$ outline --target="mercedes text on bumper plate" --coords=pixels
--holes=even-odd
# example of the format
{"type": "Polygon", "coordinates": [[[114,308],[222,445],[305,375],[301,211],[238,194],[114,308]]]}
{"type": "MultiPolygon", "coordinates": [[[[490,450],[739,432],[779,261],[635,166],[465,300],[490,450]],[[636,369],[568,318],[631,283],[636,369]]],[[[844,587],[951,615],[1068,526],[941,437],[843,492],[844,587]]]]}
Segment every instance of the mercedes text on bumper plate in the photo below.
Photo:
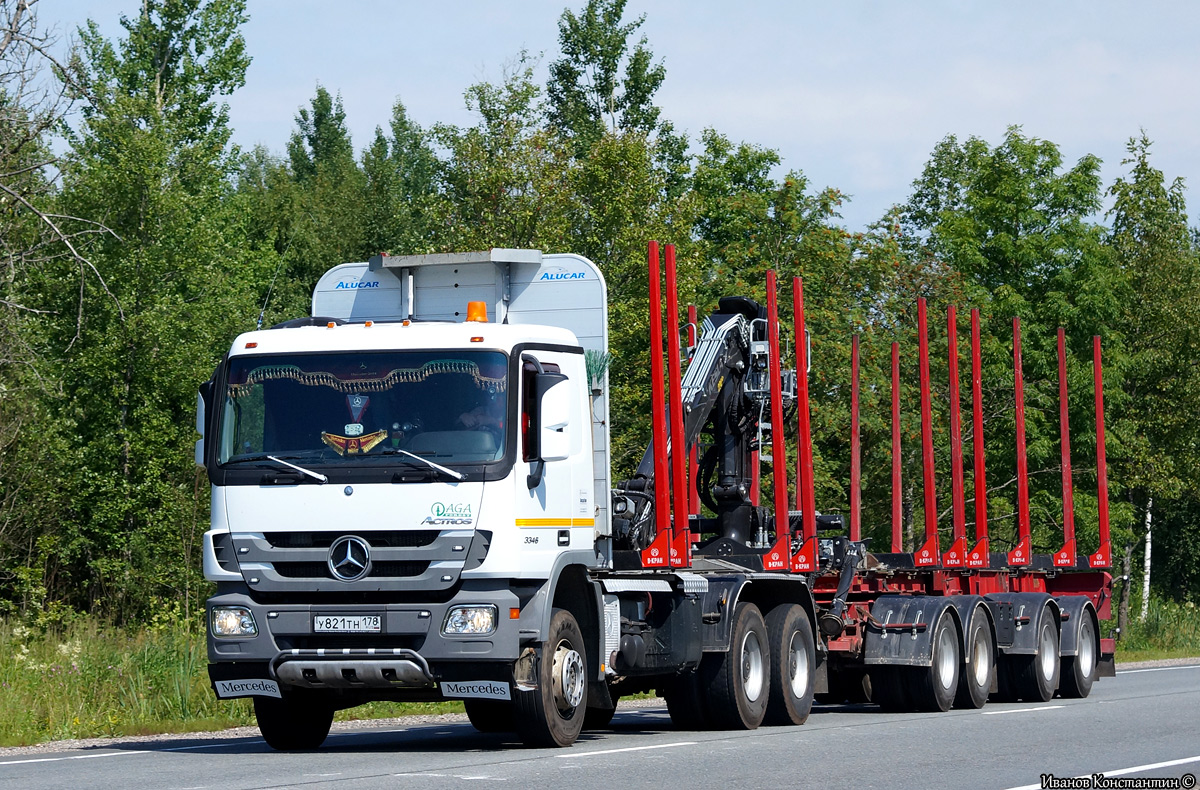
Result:
{"type": "Polygon", "coordinates": [[[375,633],[379,633],[381,629],[381,615],[316,615],[314,619],[313,632],[375,633]]]}
{"type": "Polygon", "coordinates": [[[491,681],[476,681],[454,682],[443,681],[439,684],[443,696],[449,698],[461,698],[507,700],[511,700],[510,686],[506,683],[491,681]]]}
{"type": "Polygon", "coordinates": [[[230,698],[252,696],[268,696],[277,698],[281,697],[278,684],[275,680],[261,679],[251,679],[247,680],[217,680],[214,685],[218,698],[230,698]]]}

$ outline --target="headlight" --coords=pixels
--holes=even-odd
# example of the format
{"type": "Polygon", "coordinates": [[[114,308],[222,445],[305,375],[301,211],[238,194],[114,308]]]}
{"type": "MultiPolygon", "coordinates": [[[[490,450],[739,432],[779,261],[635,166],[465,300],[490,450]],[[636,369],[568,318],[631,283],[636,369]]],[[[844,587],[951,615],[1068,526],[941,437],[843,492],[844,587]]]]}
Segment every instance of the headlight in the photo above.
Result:
{"type": "Polygon", "coordinates": [[[245,636],[257,636],[258,630],[253,615],[247,607],[222,607],[214,607],[211,611],[211,625],[213,634],[220,637],[245,636]]]}
{"type": "Polygon", "coordinates": [[[444,635],[484,635],[494,633],[496,620],[496,607],[492,605],[480,605],[478,606],[456,606],[450,609],[446,617],[442,630],[444,635]]]}

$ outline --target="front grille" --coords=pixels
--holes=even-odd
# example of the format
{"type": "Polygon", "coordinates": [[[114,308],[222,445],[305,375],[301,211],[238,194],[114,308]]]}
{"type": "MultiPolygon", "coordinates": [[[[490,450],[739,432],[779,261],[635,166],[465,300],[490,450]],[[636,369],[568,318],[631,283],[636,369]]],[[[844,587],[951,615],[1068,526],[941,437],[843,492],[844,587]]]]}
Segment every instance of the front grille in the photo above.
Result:
{"type": "MultiPolygon", "coordinates": [[[[373,547],[381,548],[390,547],[419,547],[431,545],[440,535],[439,530],[412,530],[410,531],[364,531],[356,534],[363,538],[373,547]]],[[[321,548],[328,549],[336,539],[347,533],[343,532],[268,532],[263,535],[272,548],[321,548]]]]}
{"type": "MultiPolygon", "coordinates": [[[[282,577],[292,579],[335,579],[326,562],[274,562],[274,570],[282,577]]],[[[428,569],[430,562],[381,561],[372,563],[368,578],[379,577],[408,577],[419,576],[428,569]]]]}

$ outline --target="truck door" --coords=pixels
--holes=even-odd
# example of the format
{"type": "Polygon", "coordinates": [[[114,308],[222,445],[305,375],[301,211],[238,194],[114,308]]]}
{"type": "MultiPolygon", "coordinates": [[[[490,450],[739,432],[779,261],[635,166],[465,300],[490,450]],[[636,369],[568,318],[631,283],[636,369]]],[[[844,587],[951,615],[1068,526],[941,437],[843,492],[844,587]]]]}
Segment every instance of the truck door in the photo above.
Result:
{"type": "MultiPolygon", "coordinates": [[[[581,461],[591,461],[583,453],[582,430],[590,428],[590,423],[585,424],[580,403],[581,381],[576,381],[575,360],[560,359],[566,355],[550,352],[526,352],[522,358],[520,385],[520,432],[518,461],[517,490],[516,525],[520,528],[523,551],[523,570],[549,569],[557,555],[565,550],[587,548],[592,534],[592,483],[590,471],[581,461]],[[545,451],[539,444],[539,389],[538,384],[539,374],[566,376],[554,389],[565,388],[569,404],[561,431],[569,435],[567,458],[543,459],[545,451]]],[[[550,418],[561,422],[562,413],[550,418]]],[[[556,392],[560,404],[564,392],[556,392]]]]}

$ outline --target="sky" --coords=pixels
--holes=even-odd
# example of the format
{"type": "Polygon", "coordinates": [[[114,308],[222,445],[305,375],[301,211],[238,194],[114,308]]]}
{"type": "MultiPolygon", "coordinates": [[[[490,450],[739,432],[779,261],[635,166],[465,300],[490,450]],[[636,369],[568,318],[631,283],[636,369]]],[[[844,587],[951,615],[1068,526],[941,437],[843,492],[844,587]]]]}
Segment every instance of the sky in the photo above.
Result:
{"type": "MultiPolygon", "coordinates": [[[[996,145],[1010,124],[1059,146],[1067,166],[1089,153],[1101,157],[1105,185],[1121,174],[1126,142],[1144,130],[1153,141],[1152,165],[1193,185],[1200,176],[1200,2],[1145,0],[1135,3],[1100,0],[1007,0],[993,3],[940,0],[841,0],[776,2],[765,0],[628,0],[626,20],[646,15],[641,31],[668,75],[655,100],[667,118],[694,140],[710,126],[733,140],[776,149],[784,162],[777,174],[801,170],[814,187],[834,186],[851,197],[840,210],[846,228],[859,231],[905,200],[935,145],[947,135],[978,136],[996,145]]],[[[536,76],[544,85],[548,64],[559,56],[557,22],[568,0],[521,0],[517,2],[398,0],[249,0],[245,37],[252,60],[246,86],[228,98],[235,143],[283,152],[299,108],[311,99],[318,83],[341,95],[354,143],[360,150],[387,121],[398,97],[418,124],[475,122],[462,101],[466,87],[481,80],[498,81],[523,49],[540,60],[536,76]]],[[[119,16],[138,13],[138,0],[42,0],[38,6],[42,26],[56,26],[64,41],[90,17],[110,37],[120,36],[119,16]]],[[[575,11],[585,0],[570,0],[575,11]]]]}

